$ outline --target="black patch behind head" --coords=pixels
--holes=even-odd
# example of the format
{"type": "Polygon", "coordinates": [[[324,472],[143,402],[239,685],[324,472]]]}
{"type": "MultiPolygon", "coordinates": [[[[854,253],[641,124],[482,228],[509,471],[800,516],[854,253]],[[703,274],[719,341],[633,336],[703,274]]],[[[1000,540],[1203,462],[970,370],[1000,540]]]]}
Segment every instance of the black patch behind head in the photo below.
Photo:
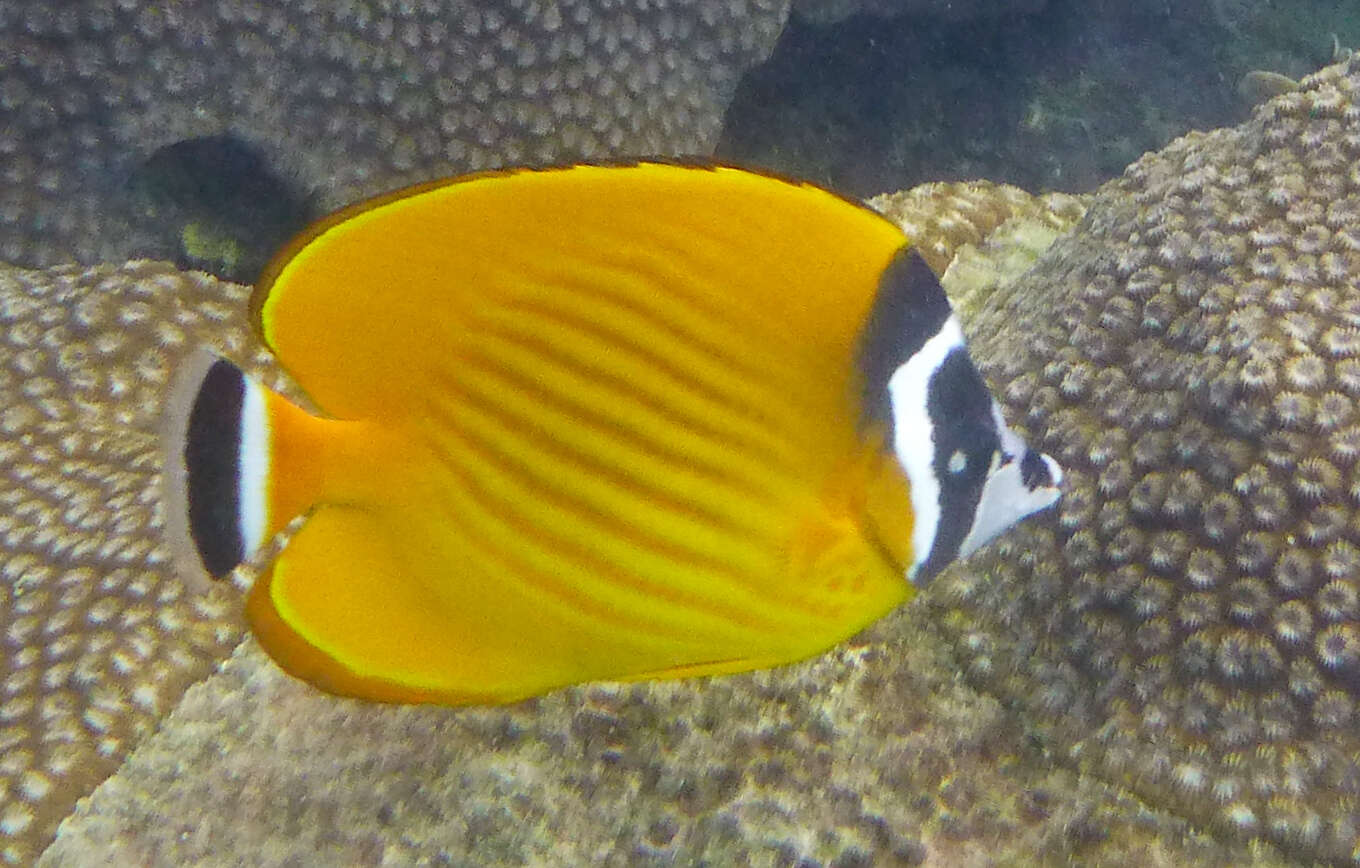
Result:
{"type": "Polygon", "coordinates": [[[889,404],[888,381],[897,369],[920,350],[929,339],[938,333],[952,312],[946,296],[938,278],[915,249],[908,245],[900,249],[882,273],[874,303],[867,317],[859,339],[859,368],[864,381],[860,424],[863,428],[876,423],[886,425],[891,440],[893,420],[889,404]]]}
{"type": "Polygon", "coordinates": [[[992,398],[980,374],[964,349],[956,348],[949,353],[931,378],[927,391],[927,409],[933,428],[933,472],[940,485],[938,526],[930,553],[920,565],[914,581],[924,584],[956,557],[973,524],[974,517],[994,454],[1002,448],[992,409],[992,398]]]}
{"type": "Polygon", "coordinates": [[[204,377],[190,412],[184,450],[190,535],[208,572],[216,578],[222,578],[245,557],[244,543],[240,525],[240,495],[239,462],[242,414],[246,385],[243,373],[230,363],[220,360],[212,364],[204,377]]]}

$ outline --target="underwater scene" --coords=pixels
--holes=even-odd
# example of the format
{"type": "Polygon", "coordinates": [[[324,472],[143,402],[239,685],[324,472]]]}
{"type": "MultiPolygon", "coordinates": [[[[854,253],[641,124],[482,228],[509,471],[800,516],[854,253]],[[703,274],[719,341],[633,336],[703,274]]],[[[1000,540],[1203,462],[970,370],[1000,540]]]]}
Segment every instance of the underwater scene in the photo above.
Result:
{"type": "Polygon", "coordinates": [[[0,865],[1276,866],[1360,864],[1360,55],[1360,6],[1348,0],[451,0],[0,0],[0,865]]]}

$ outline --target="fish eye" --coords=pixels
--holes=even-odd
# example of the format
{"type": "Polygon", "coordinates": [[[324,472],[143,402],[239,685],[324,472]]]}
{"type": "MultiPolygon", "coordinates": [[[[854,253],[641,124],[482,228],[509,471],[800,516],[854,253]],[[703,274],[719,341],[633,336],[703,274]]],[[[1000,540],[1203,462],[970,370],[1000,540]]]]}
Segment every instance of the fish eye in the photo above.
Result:
{"type": "Polygon", "coordinates": [[[951,474],[958,474],[964,471],[967,467],[968,462],[966,454],[961,450],[955,450],[948,460],[947,468],[951,474]]]}

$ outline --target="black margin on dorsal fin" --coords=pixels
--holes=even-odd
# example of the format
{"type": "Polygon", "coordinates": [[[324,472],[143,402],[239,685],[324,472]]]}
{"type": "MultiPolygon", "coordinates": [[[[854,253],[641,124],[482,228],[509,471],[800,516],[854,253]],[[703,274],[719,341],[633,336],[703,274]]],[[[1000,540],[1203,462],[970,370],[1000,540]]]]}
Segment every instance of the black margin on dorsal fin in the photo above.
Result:
{"type": "Polygon", "coordinates": [[[190,411],[183,450],[189,534],[205,568],[214,578],[222,578],[243,560],[246,554],[240,520],[240,456],[242,421],[246,389],[245,375],[231,362],[219,359],[212,364],[204,375],[190,411]]]}
{"type": "Polygon", "coordinates": [[[860,425],[861,431],[877,424],[885,426],[891,441],[893,421],[888,392],[888,381],[897,369],[920,350],[930,338],[939,333],[952,311],[939,279],[914,247],[909,244],[899,249],[881,275],[875,299],[866,319],[859,338],[858,363],[863,385],[860,425]]]}

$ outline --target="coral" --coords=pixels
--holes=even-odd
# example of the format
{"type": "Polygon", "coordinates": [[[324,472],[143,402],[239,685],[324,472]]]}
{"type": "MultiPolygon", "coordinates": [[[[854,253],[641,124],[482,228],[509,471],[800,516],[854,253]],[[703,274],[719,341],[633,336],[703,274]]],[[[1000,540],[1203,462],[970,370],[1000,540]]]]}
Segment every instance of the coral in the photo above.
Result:
{"type": "Polygon", "coordinates": [[[55,4],[0,0],[0,155],[5,181],[0,197],[0,260],[27,265],[125,260],[133,256],[176,257],[182,229],[180,210],[133,195],[161,148],[230,135],[254,150],[265,166],[303,189],[322,211],[410,182],[477,168],[624,154],[704,153],[711,148],[726,104],[743,70],[766,56],[783,24],[787,0],[631,0],[603,5],[585,0],[382,0],[375,2],[200,0],[170,4],[110,3],[92,0],[55,4]]]}
{"type": "MultiPolygon", "coordinates": [[[[308,207],[322,209],[429,175],[498,164],[636,152],[670,153],[707,150],[738,74],[768,50],[783,21],[783,2],[583,3],[345,2],[109,4],[92,0],[56,5],[0,0],[0,258],[29,264],[126,259],[136,251],[234,268],[258,263],[258,222],[286,231],[308,207]],[[206,217],[181,202],[185,189],[213,191],[206,217]],[[243,187],[248,198],[303,201],[236,203],[243,187]],[[275,173],[288,184],[260,183],[275,173]]],[[[0,669],[0,857],[27,862],[77,798],[112,770],[190,683],[214,666],[241,635],[234,596],[222,592],[190,598],[172,576],[158,541],[156,419],[168,372],[187,345],[204,340],[250,362],[242,289],[148,264],[118,268],[0,272],[0,451],[5,477],[0,535],[0,615],[6,654],[0,669]]]]}
{"type": "Polygon", "coordinates": [[[982,181],[927,183],[906,191],[883,194],[870,199],[867,203],[899,224],[914,241],[931,268],[941,275],[956,309],[966,316],[975,297],[985,297],[995,285],[1018,276],[1063,232],[1074,226],[1086,212],[1082,198],[1056,192],[1037,197],[1013,186],[982,181]],[[994,255],[1004,249],[1004,258],[994,255]]]}
{"type": "Polygon", "coordinates": [[[263,361],[243,323],[246,288],[176,271],[165,264],[133,263],[123,267],[63,268],[40,272],[0,267],[0,578],[0,861],[29,862],[75,802],[111,771],[178,701],[184,688],[217,665],[243,635],[237,595],[222,590],[190,595],[173,574],[162,545],[156,481],[161,459],[156,431],[170,371],[188,348],[206,342],[264,374],[263,361]]]}
{"type": "MultiPolygon", "coordinates": [[[[27,863],[75,803],[110,772],[177,702],[186,686],[210,672],[242,635],[238,596],[223,588],[204,595],[186,591],[171,571],[162,546],[156,496],[160,457],[156,436],[169,378],[184,353],[201,342],[212,345],[285,391],[289,390],[245,324],[247,288],[154,263],[131,263],[122,267],[59,267],[40,272],[0,266],[0,467],[5,468],[0,527],[0,632],[5,651],[0,667],[0,740],[5,760],[0,766],[0,860],[27,863]]],[[[987,207],[988,187],[980,185],[952,196],[907,197],[915,206],[896,209],[927,237],[971,220],[967,239],[980,242],[990,222],[1025,205],[1015,191],[1005,191],[1006,208],[987,207]]]]}
{"type": "Polygon", "coordinates": [[[1006,407],[1068,471],[1068,492],[1050,520],[1029,522],[971,565],[944,578],[928,604],[952,635],[965,671],[1027,713],[1058,755],[1236,840],[1269,839],[1297,858],[1350,862],[1360,850],[1360,735],[1355,706],[1360,697],[1360,416],[1360,292],[1360,62],[1352,61],[1303,79],[1298,90],[1270,100],[1243,127],[1187,136],[1138,161],[1096,195],[1079,230],[1056,242],[1028,275],[993,292],[965,325],[987,377],[1001,385],[1006,407]]]}

